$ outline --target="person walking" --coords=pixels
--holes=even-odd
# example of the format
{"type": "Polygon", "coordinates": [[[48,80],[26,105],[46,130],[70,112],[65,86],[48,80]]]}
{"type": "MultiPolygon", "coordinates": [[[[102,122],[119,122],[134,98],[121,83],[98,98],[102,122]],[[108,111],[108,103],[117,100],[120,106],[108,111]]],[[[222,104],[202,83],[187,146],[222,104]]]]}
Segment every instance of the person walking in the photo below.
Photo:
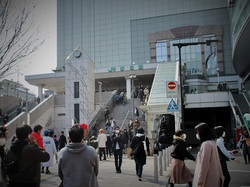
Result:
{"type": "Polygon", "coordinates": [[[58,146],[59,148],[59,141],[57,140],[57,136],[55,135],[53,135],[53,139],[56,147],[57,152],[59,150],[58,146]]]}
{"type": "Polygon", "coordinates": [[[228,170],[226,161],[233,160],[235,159],[233,152],[229,152],[226,148],[224,144],[224,139],[226,134],[223,127],[221,126],[217,126],[214,128],[214,132],[216,137],[216,144],[218,148],[218,152],[220,157],[220,161],[224,177],[225,177],[224,184],[224,186],[222,187],[228,187],[231,179],[231,177],[228,170]]]}
{"type": "Polygon", "coordinates": [[[168,144],[168,140],[165,132],[163,131],[158,140],[159,145],[161,150],[166,149],[168,145],[166,144],[168,144]]]}
{"type": "Polygon", "coordinates": [[[250,115],[248,111],[247,110],[243,116],[243,118],[247,127],[248,127],[249,130],[250,128],[250,115]]]}
{"type": "Polygon", "coordinates": [[[124,145],[122,136],[120,132],[120,127],[118,126],[116,126],[114,132],[115,133],[111,136],[113,151],[114,151],[115,165],[116,171],[117,173],[121,173],[121,169],[122,161],[123,151],[124,145]]]}
{"type": "Polygon", "coordinates": [[[150,144],[148,139],[144,134],[144,130],[143,128],[139,128],[136,135],[135,136],[132,140],[130,146],[133,152],[136,148],[137,149],[136,153],[134,155],[133,154],[136,167],[136,175],[138,176],[138,180],[141,181],[142,181],[141,177],[142,177],[143,170],[143,166],[146,165],[146,152],[149,156],[150,154],[149,148],[149,144],[150,144]],[[144,145],[144,141],[146,145],[146,149],[145,151],[144,145]],[[138,150],[137,148],[138,146],[138,150]]]}
{"type": "Polygon", "coordinates": [[[103,160],[106,160],[106,155],[105,150],[106,152],[106,147],[107,137],[105,133],[104,135],[104,130],[102,129],[99,130],[99,134],[96,141],[95,139],[94,141],[98,142],[99,156],[100,161],[102,161],[102,157],[103,155],[103,160]]]}
{"type": "Polygon", "coordinates": [[[49,154],[38,146],[34,137],[29,137],[32,130],[29,125],[21,125],[16,128],[16,134],[17,138],[12,144],[5,157],[5,160],[11,159],[13,158],[13,154],[17,155],[20,154],[20,156],[18,156],[18,170],[19,172],[12,177],[10,179],[9,185],[8,187],[39,187],[40,185],[40,168],[41,162],[45,162],[49,160],[49,154]]]}
{"type": "Polygon", "coordinates": [[[57,155],[57,152],[56,147],[54,141],[54,139],[50,137],[50,133],[51,133],[48,129],[44,130],[43,144],[45,149],[49,154],[50,155],[50,159],[46,162],[43,162],[42,165],[42,169],[41,173],[44,173],[44,168],[46,168],[46,169],[45,173],[47,174],[51,174],[50,169],[49,171],[49,167],[53,166],[54,155],[57,155]]]}
{"type": "Polygon", "coordinates": [[[99,187],[97,176],[99,171],[99,165],[98,156],[94,148],[83,143],[84,132],[81,126],[75,125],[70,128],[69,137],[71,142],[59,151],[58,158],[58,173],[64,187],[99,187]]]}
{"type": "Polygon", "coordinates": [[[243,134],[240,139],[242,150],[243,155],[245,163],[246,165],[247,163],[247,159],[249,164],[250,164],[250,139],[249,134],[247,130],[246,129],[243,133],[243,134]]]}
{"type": "Polygon", "coordinates": [[[174,187],[174,184],[184,184],[188,183],[189,187],[192,187],[192,182],[193,174],[186,166],[184,161],[186,157],[187,158],[193,161],[195,161],[196,160],[194,156],[190,153],[189,152],[185,142],[186,140],[186,135],[184,131],[180,129],[175,132],[173,143],[174,147],[172,154],[171,152],[172,160],[172,172],[170,177],[169,178],[169,182],[171,187],[174,187]]]}
{"type": "Polygon", "coordinates": [[[134,117],[138,118],[139,116],[139,111],[137,107],[134,107],[134,117]]]}
{"type": "Polygon", "coordinates": [[[43,145],[43,139],[41,135],[41,134],[43,127],[42,126],[38,124],[39,125],[34,126],[33,131],[31,134],[31,136],[32,136],[36,139],[37,143],[37,144],[41,149],[45,149],[43,145]]]}
{"type": "Polygon", "coordinates": [[[107,157],[109,156],[110,158],[113,153],[112,148],[112,143],[111,138],[109,133],[107,133],[106,149],[106,153],[107,157]]]}
{"type": "Polygon", "coordinates": [[[105,123],[107,121],[109,114],[109,109],[106,107],[104,111],[104,113],[105,123]]]}
{"type": "Polygon", "coordinates": [[[66,146],[67,144],[67,140],[65,134],[64,136],[64,131],[61,131],[61,134],[59,138],[59,150],[60,150],[66,146]]]}
{"type": "Polygon", "coordinates": [[[216,144],[214,139],[215,139],[214,135],[208,124],[204,123],[199,123],[195,128],[196,134],[196,138],[201,141],[200,142],[201,144],[200,149],[197,155],[197,162],[195,170],[194,178],[193,183],[195,187],[221,187],[223,186],[224,178],[220,162],[220,160],[216,144]]]}
{"type": "Polygon", "coordinates": [[[124,147],[124,152],[127,153],[128,143],[129,145],[129,135],[127,131],[127,129],[124,129],[122,136],[123,137],[124,147]]]}

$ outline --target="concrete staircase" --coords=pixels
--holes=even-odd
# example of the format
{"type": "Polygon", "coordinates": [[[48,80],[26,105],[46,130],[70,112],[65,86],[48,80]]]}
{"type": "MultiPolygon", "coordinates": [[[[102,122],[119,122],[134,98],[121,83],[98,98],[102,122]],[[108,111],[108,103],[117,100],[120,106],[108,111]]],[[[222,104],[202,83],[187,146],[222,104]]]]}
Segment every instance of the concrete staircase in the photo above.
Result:
{"type": "MultiPolygon", "coordinates": [[[[131,113],[132,107],[132,99],[128,99],[127,102],[127,104],[122,104],[114,106],[114,108],[112,109],[110,109],[110,118],[114,118],[115,121],[117,126],[121,127],[122,130],[126,129],[124,128],[128,129],[129,120],[133,118],[132,115],[132,111],[131,113]]],[[[144,119],[142,117],[142,112],[139,108],[139,107],[141,104],[140,100],[139,98],[135,98],[134,101],[134,107],[137,107],[139,111],[139,116],[138,118],[134,117],[136,118],[134,119],[138,119],[141,124],[141,125],[145,130],[146,126],[144,119]]],[[[100,128],[105,128],[105,121],[101,121],[100,124],[100,128]]]]}

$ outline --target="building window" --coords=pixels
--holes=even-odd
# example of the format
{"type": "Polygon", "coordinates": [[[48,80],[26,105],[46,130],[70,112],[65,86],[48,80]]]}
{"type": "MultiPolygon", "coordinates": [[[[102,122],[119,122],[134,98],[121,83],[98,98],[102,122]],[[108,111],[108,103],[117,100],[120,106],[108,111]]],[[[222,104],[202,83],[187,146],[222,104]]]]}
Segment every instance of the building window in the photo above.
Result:
{"type": "Polygon", "coordinates": [[[79,98],[79,82],[74,82],[74,98],[79,98]]]}
{"type": "Polygon", "coordinates": [[[78,102],[77,104],[74,104],[74,120],[75,124],[78,124],[80,119],[80,111],[79,113],[80,110],[78,102]]]}
{"type": "Polygon", "coordinates": [[[165,40],[161,41],[157,41],[156,46],[156,62],[158,63],[163,62],[167,62],[167,41],[165,40]]]}
{"type": "MultiPolygon", "coordinates": [[[[208,46],[204,45],[204,51],[205,59],[207,74],[209,76],[218,74],[217,73],[218,64],[217,53],[217,45],[212,45],[208,46]]],[[[215,35],[204,35],[204,41],[209,40],[214,40],[216,39],[215,35]]]]}

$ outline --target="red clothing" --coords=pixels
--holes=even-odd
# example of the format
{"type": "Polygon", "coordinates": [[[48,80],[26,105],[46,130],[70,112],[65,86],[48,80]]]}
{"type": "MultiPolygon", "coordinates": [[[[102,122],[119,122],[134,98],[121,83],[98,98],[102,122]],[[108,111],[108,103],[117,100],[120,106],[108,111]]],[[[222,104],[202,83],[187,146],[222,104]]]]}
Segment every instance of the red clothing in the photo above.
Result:
{"type": "Polygon", "coordinates": [[[44,146],[43,145],[43,139],[40,134],[36,133],[37,132],[32,132],[31,135],[32,136],[37,140],[37,145],[41,148],[45,150],[44,146]]]}

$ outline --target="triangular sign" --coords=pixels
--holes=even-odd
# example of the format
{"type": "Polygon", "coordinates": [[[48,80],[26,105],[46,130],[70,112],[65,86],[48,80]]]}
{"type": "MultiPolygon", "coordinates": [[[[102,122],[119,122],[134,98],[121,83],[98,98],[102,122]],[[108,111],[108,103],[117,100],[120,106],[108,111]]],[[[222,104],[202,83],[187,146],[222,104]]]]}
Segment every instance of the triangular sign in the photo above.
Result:
{"type": "Polygon", "coordinates": [[[177,112],[179,110],[178,106],[173,99],[172,99],[169,104],[167,108],[167,111],[170,112],[177,112]]]}

